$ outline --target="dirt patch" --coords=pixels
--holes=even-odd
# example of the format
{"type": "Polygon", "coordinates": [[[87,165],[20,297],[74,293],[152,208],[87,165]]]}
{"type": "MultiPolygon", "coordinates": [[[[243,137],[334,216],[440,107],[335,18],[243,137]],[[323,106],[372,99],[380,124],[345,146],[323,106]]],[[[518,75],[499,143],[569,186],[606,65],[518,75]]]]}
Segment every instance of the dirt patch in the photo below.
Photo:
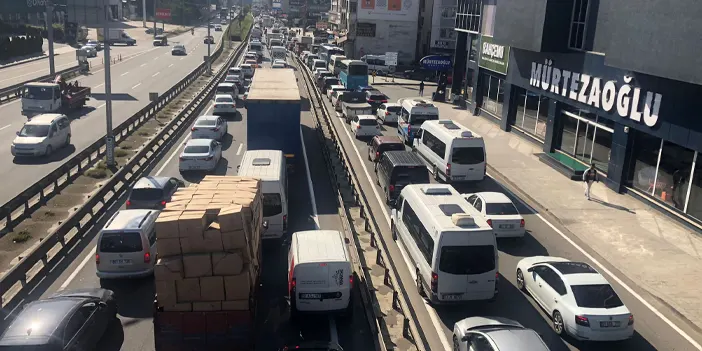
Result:
{"type": "Polygon", "coordinates": [[[21,223],[11,232],[0,238],[0,271],[10,268],[9,265],[15,258],[34,245],[40,240],[46,237],[51,229],[57,224],[51,220],[51,222],[43,221],[26,220],[21,223]]]}
{"type": "Polygon", "coordinates": [[[70,209],[78,207],[84,203],[87,198],[88,194],[72,193],[66,193],[55,197],[48,201],[45,207],[52,210],[59,209],[70,209]]]}

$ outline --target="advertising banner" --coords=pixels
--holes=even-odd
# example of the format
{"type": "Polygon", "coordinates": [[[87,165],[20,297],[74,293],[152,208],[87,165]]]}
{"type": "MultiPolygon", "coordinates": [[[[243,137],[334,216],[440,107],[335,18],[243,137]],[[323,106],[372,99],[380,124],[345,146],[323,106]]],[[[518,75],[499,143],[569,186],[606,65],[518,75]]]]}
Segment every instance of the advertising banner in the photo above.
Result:
{"type": "Polygon", "coordinates": [[[322,30],[326,30],[328,27],[328,23],[326,22],[316,22],[316,29],[322,30]]]}
{"type": "Polygon", "coordinates": [[[494,43],[493,38],[488,36],[481,36],[481,42],[479,62],[479,66],[502,74],[507,74],[509,58],[510,47],[494,43]]]}
{"type": "Polygon", "coordinates": [[[375,37],[376,35],[376,24],[374,23],[359,23],[358,22],[357,27],[356,35],[360,37],[375,37]]]}
{"type": "Polygon", "coordinates": [[[426,56],[420,60],[421,67],[427,70],[440,71],[446,71],[451,70],[452,66],[452,61],[450,56],[434,55],[426,56]]]}
{"type": "Polygon", "coordinates": [[[357,0],[357,19],[362,20],[401,21],[418,21],[418,8],[419,0],[357,0]]]}
{"type": "Polygon", "coordinates": [[[157,8],[156,11],[156,18],[159,19],[170,19],[171,17],[171,10],[166,8],[157,8]]]}
{"type": "Polygon", "coordinates": [[[307,5],[309,13],[310,12],[315,12],[324,13],[328,12],[331,8],[331,0],[307,0],[307,5]]]}

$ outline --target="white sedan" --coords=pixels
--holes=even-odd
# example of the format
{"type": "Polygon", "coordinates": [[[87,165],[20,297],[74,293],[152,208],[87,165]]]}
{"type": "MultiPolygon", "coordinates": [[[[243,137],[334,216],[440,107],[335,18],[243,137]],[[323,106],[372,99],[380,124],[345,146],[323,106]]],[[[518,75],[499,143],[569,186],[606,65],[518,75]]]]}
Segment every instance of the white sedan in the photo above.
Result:
{"type": "Polygon", "coordinates": [[[519,238],[525,236],[525,221],[513,203],[505,194],[497,192],[481,192],[472,194],[463,194],[467,201],[476,209],[492,228],[497,238],[519,238]]]}
{"type": "Polygon", "coordinates": [[[286,67],[287,65],[286,61],[281,59],[277,59],[273,61],[273,64],[281,64],[286,67]]]}
{"type": "Polygon", "coordinates": [[[208,139],[221,140],[227,133],[227,123],[222,117],[210,115],[204,115],[198,117],[191,130],[191,139],[208,139]]]}
{"type": "Polygon", "coordinates": [[[273,63],[271,66],[271,68],[278,69],[286,68],[287,67],[283,64],[277,63],[273,63]]]}
{"type": "Polygon", "coordinates": [[[376,116],[370,115],[355,115],[351,121],[351,127],[356,137],[371,137],[382,134],[381,133],[380,127],[377,122],[376,116]]]}
{"type": "Polygon", "coordinates": [[[378,108],[376,113],[379,120],[381,120],[383,124],[388,123],[397,123],[401,109],[401,105],[394,103],[382,103],[378,108]]]}
{"type": "Polygon", "coordinates": [[[215,98],[213,110],[213,114],[217,115],[224,114],[236,114],[237,110],[236,101],[228,94],[217,94],[215,98]]]}
{"type": "Polygon", "coordinates": [[[222,149],[221,145],[218,141],[210,139],[191,139],[186,144],[179,158],[179,172],[194,171],[212,171],[216,168],[218,163],[221,158],[222,149]]]}
{"type": "Polygon", "coordinates": [[[171,51],[172,53],[172,55],[187,55],[186,49],[184,45],[174,45],[171,51]]]}
{"type": "Polygon", "coordinates": [[[554,331],[560,335],[568,334],[576,339],[592,341],[619,341],[631,338],[634,332],[634,317],[605,278],[587,263],[570,261],[561,257],[535,256],[524,258],[518,262],[516,272],[518,289],[530,294],[552,319],[554,331]]]}

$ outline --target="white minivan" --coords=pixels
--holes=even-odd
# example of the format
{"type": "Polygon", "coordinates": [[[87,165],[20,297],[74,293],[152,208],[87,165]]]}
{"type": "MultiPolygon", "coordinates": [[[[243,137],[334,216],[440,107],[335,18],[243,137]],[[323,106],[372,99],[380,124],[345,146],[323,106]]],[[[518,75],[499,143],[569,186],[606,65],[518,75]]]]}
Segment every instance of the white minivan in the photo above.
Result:
{"type": "Polygon", "coordinates": [[[129,209],[119,211],[111,217],[100,232],[98,238],[95,256],[96,266],[96,274],[100,279],[121,278],[136,278],[149,276],[153,274],[156,260],[156,241],[155,222],[161,212],[157,210],[129,209]]]}
{"type": "Polygon", "coordinates": [[[287,230],[288,200],[287,202],[288,186],[286,160],[281,150],[251,150],[244,153],[243,158],[238,170],[238,175],[243,176],[257,178],[261,180],[261,185],[263,201],[263,219],[268,222],[268,228],[262,236],[263,239],[275,239],[283,237],[287,230]]]}
{"type": "Polygon", "coordinates": [[[494,300],[498,292],[498,255],[496,239],[492,229],[451,185],[441,184],[416,184],[404,186],[394,206],[391,216],[391,236],[408,255],[415,271],[418,293],[433,303],[451,303],[481,300],[494,300]]]}
{"type": "Polygon", "coordinates": [[[288,289],[289,293],[291,317],[295,317],[301,312],[340,312],[347,315],[351,313],[353,308],[351,297],[354,276],[346,240],[341,232],[332,230],[312,230],[308,231],[295,232],[291,238],[288,260],[288,289]]]}
{"type": "Polygon", "coordinates": [[[433,121],[425,121],[417,131],[413,143],[413,149],[423,160],[434,177],[438,181],[442,180],[448,183],[453,182],[482,181],[486,175],[486,155],[484,139],[467,128],[451,120],[435,120],[433,121]]]}

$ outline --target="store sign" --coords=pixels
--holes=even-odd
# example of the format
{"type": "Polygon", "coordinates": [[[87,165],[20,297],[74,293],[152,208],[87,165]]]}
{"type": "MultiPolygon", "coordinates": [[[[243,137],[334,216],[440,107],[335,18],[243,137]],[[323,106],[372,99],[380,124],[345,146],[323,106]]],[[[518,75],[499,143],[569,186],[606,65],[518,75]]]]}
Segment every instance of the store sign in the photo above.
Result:
{"type": "Polygon", "coordinates": [[[359,23],[357,24],[356,35],[359,37],[375,37],[376,35],[376,24],[372,23],[359,23]]]}
{"type": "Polygon", "coordinates": [[[167,8],[157,8],[156,11],[156,18],[159,19],[170,19],[171,17],[171,10],[167,8]]]}
{"type": "Polygon", "coordinates": [[[449,71],[452,67],[452,62],[450,56],[433,55],[431,56],[426,56],[420,60],[420,64],[422,68],[429,70],[442,71],[449,71]]]}
{"type": "Polygon", "coordinates": [[[316,22],[316,29],[322,30],[326,30],[328,26],[328,23],[326,22],[316,22]]]}
{"type": "Polygon", "coordinates": [[[662,99],[662,94],[648,91],[643,91],[639,88],[631,85],[633,77],[629,76],[622,77],[624,84],[618,87],[615,80],[609,80],[603,83],[603,78],[593,77],[588,74],[559,69],[552,66],[552,60],[547,60],[543,63],[532,62],[531,69],[530,85],[563,97],[610,112],[616,109],[617,114],[624,118],[628,118],[637,122],[642,122],[650,127],[654,127],[658,121],[660,107],[662,99]]]}
{"type": "Polygon", "coordinates": [[[481,48],[479,60],[479,66],[483,68],[507,75],[510,47],[494,43],[493,38],[488,36],[481,36],[481,48]]]}

